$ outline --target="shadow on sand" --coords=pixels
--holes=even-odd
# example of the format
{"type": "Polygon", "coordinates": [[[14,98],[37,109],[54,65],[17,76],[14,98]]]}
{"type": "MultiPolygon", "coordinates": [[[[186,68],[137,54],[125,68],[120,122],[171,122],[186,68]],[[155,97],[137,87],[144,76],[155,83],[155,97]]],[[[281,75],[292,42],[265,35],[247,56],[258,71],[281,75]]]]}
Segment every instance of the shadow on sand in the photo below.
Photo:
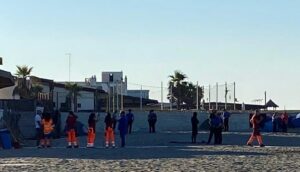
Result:
{"type": "Polygon", "coordinates": [[[110,149],[99,148],[91,149],[87,149],[83,148],[77,149],[55,148],[46,149],[26,148],[18,150],[1,150],[0,158],[48,158],[71,159],[84,159],[107,160],[130,160],[137,159],[141,160],[154,159],[167,159],[171,158],[175,159],[180,158],[194,158],[204,156],[220,156],[224,155],[237,156],[265,156],[270,155],[265,153],[252,152],[232,151],[216,151],[210,150],[209,151],[210,147],[197,147],[176,146],[172,147],[133,147],[110,149]]]}

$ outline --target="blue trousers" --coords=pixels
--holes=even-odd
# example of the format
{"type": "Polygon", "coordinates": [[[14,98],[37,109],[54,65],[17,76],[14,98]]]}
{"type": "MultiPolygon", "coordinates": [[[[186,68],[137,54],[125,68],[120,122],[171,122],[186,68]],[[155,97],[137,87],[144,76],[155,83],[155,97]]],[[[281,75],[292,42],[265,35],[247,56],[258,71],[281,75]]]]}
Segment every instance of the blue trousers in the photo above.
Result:
{"type": "Polygon", "coordinates": [[[126,134],[120,134],[121,140],[121,147],[125,147],[125,142],[126,134]]]}

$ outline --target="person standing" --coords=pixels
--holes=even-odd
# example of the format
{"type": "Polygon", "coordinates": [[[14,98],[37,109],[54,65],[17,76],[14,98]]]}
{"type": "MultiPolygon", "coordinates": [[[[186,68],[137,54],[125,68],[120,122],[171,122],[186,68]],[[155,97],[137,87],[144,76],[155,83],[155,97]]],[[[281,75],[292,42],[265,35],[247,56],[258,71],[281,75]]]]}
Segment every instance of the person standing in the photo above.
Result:
{"type": "Polygon", "coordinates": [[[131,134],[132,132],[132,127],[134,120],[134,114],[133,114],[131,109],[129,109],[127,114],[126,117],[128,121],[128,133],[131,134]]]}
{"type": "Polygon", "coordinates": [[[257,139],[258,143],[259,143],[260,147],[265,147],[265,145],[263,143],[262,137],[260,133],[260,126],[263,119],[261,117],[258,110],[256,110],[250,121],[252,123],[253,127],[253,132],[250,138],[247,143],[248,146],[253,146],[252,144],[255,139],[257,139]]]}
{"type": "Polygon", "coordinates": [[[224,123],[224,131],[227,132],[229,131],[229,119],[231,115],[225,108],[223,113],[224,123]]]}
{"type": "Polygon", "coordinates": [[[54,132],[54,138],[60,138],[61,124],[61,115],[59,111],[57,109],[54,114],[52,120],[53,118],[53,124],[55,125],[54,132]]]}
{"type": "Polygon", "coordinates": [[[46,148],[44,147],[50,148],[51,146],[51,141],[50,141],[51,139],[53,130],[55,126],[51,117],[51,114],[49,113],[45,113],[42,120],[43,131],[44,137],[42,141],[42,147],[46,148]]]}
{"type": "Polygon", "coordinates": [[[34,119],[35,121],[36,137],[36,146],[39,148],[41,148],[40,142],[43,136],[42,125],[42,119],[41,115],[42,113],[41,111],[37,111],[37,112],[34,119]]]}
{"type": "Polygon", "coordinates": [[[96,135],[96,124],[99,120],[99,114],[98,114],[97,118],[95,113],[91,113],[88,120],[88,135],[87,144],[87,148],[94,148],[94,146],[96,135]]]}
{"type": "Polygon", "coordinates": [[[215,122],[216,112],[215,110],[211,112],[209,116],[209,131],[210,129],[209,137],[207,143],[208,144],[210,144],[213,136],[215,135],[215,122]]]}
{"type": "Polygon", "coordinates": [[[155,133],[156,132],[155,127],[156,129],[157,116],[155,112],[154,114],[154,110],[150,110],[148,117],[149,128],[149,132],[151,133],[155,133]]]}
{"type": "Polygon", "coordinates": [[[113,114],[112,118],[113,120],[113,130],[115,131],[118,119],[118,111],[116,110],[113,114]]]}
{"type": "Polygon", "coordinates": [[[108,112],[105,118],[105,121],[104,121],[106,125],[105,130],[105,144],[106,148],[109,148],[110,142],[111,144],[114,149],[115,145],[115,138],[113,126],[113,121],[114,123],[112,116],[111,118],[111,114],[108,112]]]}
{"type": "Polygon", "coordinates": [[[68,144],[67,148],[72,148],[74,145],[74,148],[79,148],[77,141],[76,134],[76,127],[77,119],[78,117],[71,111],[70,111],[66,121],[66,126],[68,138],[68,144]]]}
{"type": "Polygon", "coordinates": [[[124,111],[122,111],[120,115],[119,123],[118,128],[120,133],[121,141],[121,147],[125,147],[125,143],[126,135],[128,131],[128,122],[124,111]]]}
{"type": "Polygon", "coordinates": [[[192,143],[196,143],[198,132],[198,127],[199,121],[197,117],[197,112],[194,112],[192,118],[191,117],[192,129],[192,143]]]}
{"type": "Polygon", "coordinates": [[[215,127],[215,145],[221,145],[223,140],[222,136],[223,126],[223,118],[221,117],[221,113],[217,113],[217,115],[215,117],[215,125],[214,123],[215,127]]]}
{"type": "Polygon", "coordinates": [[[282,131],[286,133],[287,133],[288,127],[288,123],[289,117],[286,111],[281,115],[282,127],[282,131]]]}
{"type": "Polygon", "coordinates": [[[275,111],[272,117],[272,120],[273,132],[277,132],[277,127],[278,123],[277,114],[275,111]]]}

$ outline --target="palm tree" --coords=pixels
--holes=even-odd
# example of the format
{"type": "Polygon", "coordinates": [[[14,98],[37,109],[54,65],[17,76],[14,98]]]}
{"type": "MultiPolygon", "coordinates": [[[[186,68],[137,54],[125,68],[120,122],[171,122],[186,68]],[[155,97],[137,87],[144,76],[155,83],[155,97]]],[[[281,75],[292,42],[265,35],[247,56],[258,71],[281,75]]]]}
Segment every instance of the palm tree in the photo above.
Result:
{"type": "Polygon", "coordinates": [[[21,96],[19,97],[25,99],[29,99],[31,98],[30,93],[30,86],[31,88],[30,79],[31,73],[33,69],[33,67],[29,67],[25,65],[21,66],[17,66],[17,70],[15,75],[17,76],[17,80],[16,78],[17,84],[13,92],[13,96],[16,96],[14,95],[18,94],[21,96]]]}
{"type": "Polygon", "coordinates": [[[187,83],[185,80],[187,79],[187,76],[181,72],[177,70],[174,73],[174,75],[170,75],[169,77],[170,79],[169,84],[169,88],[170,92],[168,96],[170,100],[171,103],[176,102],[177,104],[177,109],[180,109],[180,105],[183,103],[184,91],[186,87],[187,83]]]}
{"type": "Polygon", "coordinates": [[[173,103],[176,102],[177,104],[177,109],[180,109],[181,104],[185,104],[187,108],[194,108],[197,103],[197,88],[199,94],[198,95],[199,103],[203,97],[203,89],[200,87],[196,85],[190,82],[185,81],[188,77],[186,75],[179,71],[175,71],[174,75],[170,75],[169,77],[170,79],[169,84],[169,88],[170,94],[169,92],[168,98],[172,104],[173,103]]]}
{"type": "Polygon", "coordinates": [[[79,92],[81,91],[82,87],[81,88],[78,84],[74,83],[67,83],[65,86],[65,87],[69,92],[68,96],[71,101],[71,107],[72,111],[77,112],[77,99],[79,95],[80,97],[80,93],[79,92]]]}
{"type": "Polygon", "coordinates": [[[35,99],[37,99],[40,92],[41,93],[43,91],[43,87],[41,85],[37,84],[33,84],[30,89],[30,96],[35,99]]]}

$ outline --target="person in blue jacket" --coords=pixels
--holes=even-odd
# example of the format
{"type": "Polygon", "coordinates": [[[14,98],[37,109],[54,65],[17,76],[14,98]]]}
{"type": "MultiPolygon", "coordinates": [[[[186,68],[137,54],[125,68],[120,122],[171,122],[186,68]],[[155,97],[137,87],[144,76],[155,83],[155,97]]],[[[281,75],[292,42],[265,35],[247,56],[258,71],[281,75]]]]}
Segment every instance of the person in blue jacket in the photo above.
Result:
{"type": "Polygon", "coordinates": [[[121,147],[125,147],[125,141],[126,135],[128,131],[128,122],[124,111],[122,111],[120,115],[119,123],[117,124],[119,124],[118,127],[120,133],[121,141],[121,147]]]}
{"type": "Polygon", "coordinates": [[[134,120],[134,113],[133,115],[131,108],[130,110],[129,108],[128,113],[126,116],[128,121],[128,133],[131,134],[132,132],[132,127],[134,120]]]}
{"type": "Polygon", "coordinates": [[[215,145],[221,145],[222,143],[222,139],[223,141],[222,137],[223,125],[224,127],[223,123],[224,124],[222,116],[221,118],[221,113],[217,113],[217,114],[214,119],[214,124],[213,124],[215,128],[215,145]]]}
{"type": "Polygon", "coordinates": [[[223,113],[224,123],[224,131],[227,132],[229,131],[229,119],[231,115],[225,108],[223,113]]]}

